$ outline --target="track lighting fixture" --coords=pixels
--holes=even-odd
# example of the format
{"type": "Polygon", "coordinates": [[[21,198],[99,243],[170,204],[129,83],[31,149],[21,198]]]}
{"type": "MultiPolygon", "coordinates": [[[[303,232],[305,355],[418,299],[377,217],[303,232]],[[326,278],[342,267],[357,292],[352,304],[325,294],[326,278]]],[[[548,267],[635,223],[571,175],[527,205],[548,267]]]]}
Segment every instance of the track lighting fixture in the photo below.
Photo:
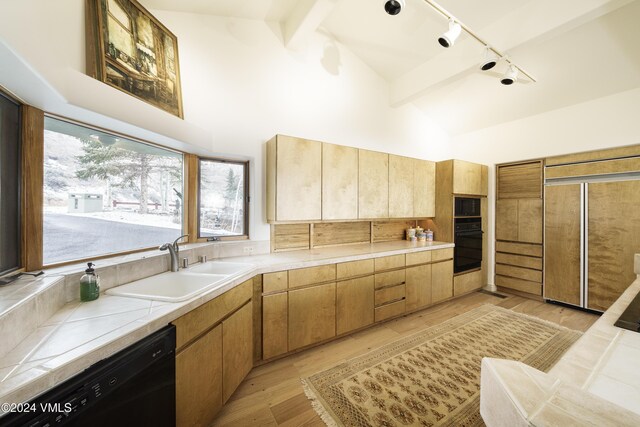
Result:
{"type": "Polygon", "coordinates": [[[511,64],[510,64],[502,79],[501,78],[501,83],[504,85],[510,85],[517,81],[518,69],[518,68],[511,64]]]}
{"type": "Polygon", "coordinates": [[[492,69],[496,65],[499,58],[492,49],[488,46],[486,46],[484,52],[480,67],[482,71],[486,71],[492,69]]]}
{"type": "Polygon", "coordinates": [[[449,27],[448,31],[443,34],[438,40],[441,46],[447,48],[454,45],[455,42],[460,35],[463,28],[456,22],[452,18],[449,21],[449,27]]]}
{"type": "Polygon", "coordinates": [[[402,9],[406,6],[406,0],[384,0],[384,5],[386,13],[390,15],[396,15],[400,13],[402,9]]]}

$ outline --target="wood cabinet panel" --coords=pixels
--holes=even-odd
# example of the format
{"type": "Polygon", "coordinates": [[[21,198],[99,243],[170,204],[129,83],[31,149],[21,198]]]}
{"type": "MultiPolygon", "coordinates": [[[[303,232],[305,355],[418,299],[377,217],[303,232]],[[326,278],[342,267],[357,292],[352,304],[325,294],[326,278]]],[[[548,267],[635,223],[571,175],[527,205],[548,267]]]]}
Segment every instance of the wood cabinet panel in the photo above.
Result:
{"type": "Polygon", "coordinates": [[[405,313],[406,309],[405,300],[401,300],[396,302],[381,306],[375,308],[375,322],[377,322],[388,319],[395,316],[405,313]]]}
{"type": "Polygon", "coordinates": [[[388,218],[389,216],[389,197],[388,193],[389,181],[388,169],[389,167],[389,158],[388,154],[364,150],[359,150],[358,189],[358,204],[359,210],[358,217],[362,219],[388,218]]]}
{"type": "Polygon", "coordinates": [[[414,183],[413,159],[406,157],[394,155],[389,155],[389,218],[409,218],[414,216],[414,191],[413,187],[414,183]]]}
{"type": "Polygon", "coordinates": [[[495,279],[496,281],[496,285],[500,287],[512,289],[522,292],[524,292],[539,296],[543,295],[542,294],[542,283],[533,282],[515,278],[497,275],[496,275],[495,279]]]}
{"type": "MultiPolygon", "coordinates": [[[[250,301],[228,318],[222,322],[223,378],[223,401],[225,404],[252,368],[253,364],[253,309],[250,301]]],[[[194,371],[200,368],[194,365],[194,371]]]]}
{"type": "Polygon", "coordinates": [[[374,319],[374,288],[373,275],[359,278],[343,281],[337,283],[336,294],[336,331],[338,335],[345,333],[364,327],[373,323],[374,319]]]}
{"type": "Polygon", "coordinates": [[[268,292],[287,290],[288,286],[288,271],[279,271],[281,272],[265,273],[263,276],[263,292],[267,293],[268,292]]]}
{"type": "Polygon", "coordinates": [[[376,307],[382,305],[386,304],[390,302],[405,298],[405,284],[403,283],[398,285],[375,290],[375,299],[374,303],[376,307]]]}
{"type": "Polygon", "coordinates": [[[544,294],[545,298],[556,300],[580,306],[581,273],[580,269],[581,239],[581,186],[577,184],[556,186],[549,186],[545,188],[545,241],[544,249],[545,267],[544,294]]]}
{"type": "Polygon", "coordinates": [[[436,192],[435,183],[435,162],[425,160],[413,159],[414,166],[413,199],[414,217],[420,218],[435,217],[435,196],[436,192]]]}
{"type": "Polygon", "coordinates": [[[588,183],[588,308],[599,310],[607,310],[610,306],[636,278],[634,270],[634,253],[640,253],[640,197],[640,181],[622,181],[618,182],[588,183]]]}
{"type": "Polygon", "coordinates": [[[497,252],[495,256],[495,263],[512,265],[531,269],[542,270],[543,266],[542,258],[526,256],[510,254],[505,253],[497,252]]]}
{"type": "Polygon", "coordinates": [[[268,359],[288,352],[288,296],[287,292],[276,294],[263,296],[262,301],[263,310],[262,314],[263,318],[262,322],[263,348],[263,359],[268,359]]]}
{"type": "Polygon", "coordinates": [[[206,426],[211,424],[223,405],[222,325],[219,325],[193,343],[176,354],[176,426],[206,426]]]}
{"type": "Polygon", "coordinates": [[[545,161],[546,165],[557,165],[584,162],[589,162],[595,160],[605,160],[625,157],[640,156],[640,145],[635,145],[631,146],[626,146],[607,149],[584,152],[558,156],[547,158],[545,161]]]}
{"type": "Polygon", "coordinates": [[[450,259],[453,259],[454,249],[455,248],[447,248],[445,249],[433,250],[432,253],[432,260],[433,262],[450,259]]]}
{"type": "Polygon", "coordinates": [[[406,302],[406,311],[412,311],[426,306],[431,303],[432,271],[432,265],[421,265],[419,266],[411,267],[406,269],[406,284],[405,288],[406,302]]]}
{"type": "Polygon", "coordinates": [[[276,221],[307,220],[320,220],[322,216],[322,143],[304,139],[278,135],[276,151],[276,221]]]}
{"type": "Polygon", "coordinates": [[[374,271],[374,259],[364,259],[366,260],[361,260],[342,263],[338,263],[336,267],[337,280],[363,275],[372,274],[374,271]]]}
{"type": "Polygon", "coordinates": [[[399,255],[395,255],[383,257],[375,258],[374,261],[374,267],[376,272],[396,268],[400,268],[405,266],[405,254],[401,254],[399,255]]]}
{"type": "Polygon", "coordinates": [[[297,223],[295,224],[273,224],[272,227],[271,239],[272,251],[276,252],[303,249],[310,249],[310,224],[302,223],[297,223]]]}
{"type": "Polygon", "coordinates": [[[377,273],[374,275],[375,287],[377,289],[390,286],[393,286],[405,283],[405,269],[390,271],[389,272],[377,273]]]}
{"type": "Polygon", "coordinates": [[[457,194],[474,195],[483,195],[482,182],[482,165],[474,163],[458,160],[454,160],[453,173],[453,193],[457,194]]]}
{"type": "Polygon", "coordinates": [[[476,290],[481,289],[485,285],[483,282],[483,275],[481,269],[470,273],[457,275],[453,279],[454,296],[462,295],[470,292],[476,290]]]}
{"type": "Polygon", "coordinates": [[[303,289],[289,291],[289,299],[288,306],[289,310],[288,321],[289,327],[288,335],[289,351],[322,341],[335,336],[336,330],[336,283],[331,283],[303,289]]]}
{"type": "Polygon", "coordinates": [[[421,251],[419,252],[414,252],[405,254],[406,258],[406,266],[428,263],[432,261],[432,251],[421,251]]]}
{"type": "Polygon", "coordinates": [[[290,270],[288,273],[289,288],[301,287],[302,286],[336,280],[336,265],[334,264],[290,270]]]}
{"type": "Polygon", "coordinates": [[[542,161],[534,161],[526,163],[507,165],[501,165],[497,167],[497,194],[498,199],[504,199],[511,198],[515,199],[528,198],[542,198],[542,190],[543,186],[542,173],[542,161]]]}
{"type": "Polygon", "coordinates": [[[453,261],[445,261],[432,264],[432,303],[435,303],[444,300],[453,296],[453,261]]]}
{"type": "Polygon", "coordinates": [[[358,150],[352,147],[323,143],[322,148],[322,220],[345,219],[358,219],[358,150]]]}
{"type": "Polygon", "coordinates": [[[364,243],[369,243],[371,240],[371,226],[369,222],[361,221],[356,222],[347,222],[317,223],[313,224],[313,247],[316,248],[330,246],[335,246],[347,244],[364,243]]]}
{"type": "Polygon", "coordinates": [[[510,265],[496,264],[495,270],[497,274],[531,281],[535,282],[542,283],[542,272],[538,270],[534,270],[510,265]]]}
{"type": "Polygon", "coordinates": [[[627,158],[611,160],[584,163],[558,166],[547,167],[545,171],[546,178],[577,177],[593,175],[603,175],[620,173],[635,172],[640,171],[640,157],[627,158]]]}
{"type": "Polygon", "coordinates": [[[543,235],[543,203],[542,199],[518,199],[518,242],[535,243],[542,243],[543,235]]]}
{"type": "Polygon", "coordinates": [[[501,199],[496,201],[496,240],[518,241],[518,199],[501,199]]]}
{"type": "Polygon", "coordinates": [[[499,252],[537,257],[542,257],[543,253],[543,249],[542,245],[536,244],[531,244],[511,242],[496,241],[496,251],[499,252]]]}

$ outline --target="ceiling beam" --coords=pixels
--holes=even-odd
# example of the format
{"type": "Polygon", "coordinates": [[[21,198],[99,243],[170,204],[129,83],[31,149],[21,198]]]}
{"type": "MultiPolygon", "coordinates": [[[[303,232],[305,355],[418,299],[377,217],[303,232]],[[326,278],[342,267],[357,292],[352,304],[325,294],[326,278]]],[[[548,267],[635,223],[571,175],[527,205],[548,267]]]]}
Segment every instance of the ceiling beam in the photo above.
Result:
{"type": "MultiPolygon", "coordinates": [[[[629,3],[634,0],[564,0],[559,2],[555,0],[539,0],[528,2],[520,8],[502,17],[490,25],[476,32],[502,52],[507,52],[527,43],[555,36],[597,18],[629,3]]],[[[396,107],[412,101],[423,95],[444,85],[479,66],[483,46],[475,40],[468,38],[416,67],[390,83],[390,104],[396,107]]],[[[515,64],[523,66],[535,75],[535,64],[523,64],[516,58],[511,58],[515,64]]],[[[457,17],[464,21],[463,16],[457,17]]]]}
{"type": "Polygon", "coordinates": [[[305,42],[318,28],[335,7],[337,0],[299,0],[291,12],[288,18],[282,23],[283,37],[285,47],[290,48],[300,48],[305,42]]]}

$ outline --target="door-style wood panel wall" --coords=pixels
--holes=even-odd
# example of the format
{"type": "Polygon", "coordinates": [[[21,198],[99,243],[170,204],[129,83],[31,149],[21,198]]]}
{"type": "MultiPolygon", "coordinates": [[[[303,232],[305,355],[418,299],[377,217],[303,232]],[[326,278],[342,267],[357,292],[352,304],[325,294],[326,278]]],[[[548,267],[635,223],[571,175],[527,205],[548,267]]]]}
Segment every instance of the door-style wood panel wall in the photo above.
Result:
{"type": "Polygon", "coordinates": [[[580,266],[581,248],[580,244],[581,226],[581,184],[572,184],[570,185],[549,186],[545,187],[545,246],[544,250],[545,266],[545,281],[544,294],[545,298],[565,302],[576,305],[580,305],[580,266]]]}
{"type": "Polygon", "coordinates": [[[343,219],[358,219],[358,149],[340,145],[322,143],[322,220],[343,219]]]}
{"type": "Polygon", "coordinates": [[[620,182],[588,183],[588,308],[599,310],[606,310],[636,278],[634,271],[634,254],[640,252],[640,187],[640,181],[624,181],[620,182]]]}

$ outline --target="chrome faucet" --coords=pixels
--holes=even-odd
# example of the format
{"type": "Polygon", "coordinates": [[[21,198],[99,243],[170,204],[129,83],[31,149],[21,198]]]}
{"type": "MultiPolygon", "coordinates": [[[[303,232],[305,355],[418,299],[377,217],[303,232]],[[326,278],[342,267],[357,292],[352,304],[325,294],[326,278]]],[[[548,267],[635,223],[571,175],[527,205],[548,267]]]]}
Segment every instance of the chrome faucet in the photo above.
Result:
{"type": "Polygon", "coordinates": [[[188,233],[179,237],[172,243],[166,243],[160,246],[159,250],[163,251],[168,249],[170,254],[171,262],[171,272],[175,272],[179,271],[179,250],[178,241],[185,237],[189,237],[188,233]]]}

